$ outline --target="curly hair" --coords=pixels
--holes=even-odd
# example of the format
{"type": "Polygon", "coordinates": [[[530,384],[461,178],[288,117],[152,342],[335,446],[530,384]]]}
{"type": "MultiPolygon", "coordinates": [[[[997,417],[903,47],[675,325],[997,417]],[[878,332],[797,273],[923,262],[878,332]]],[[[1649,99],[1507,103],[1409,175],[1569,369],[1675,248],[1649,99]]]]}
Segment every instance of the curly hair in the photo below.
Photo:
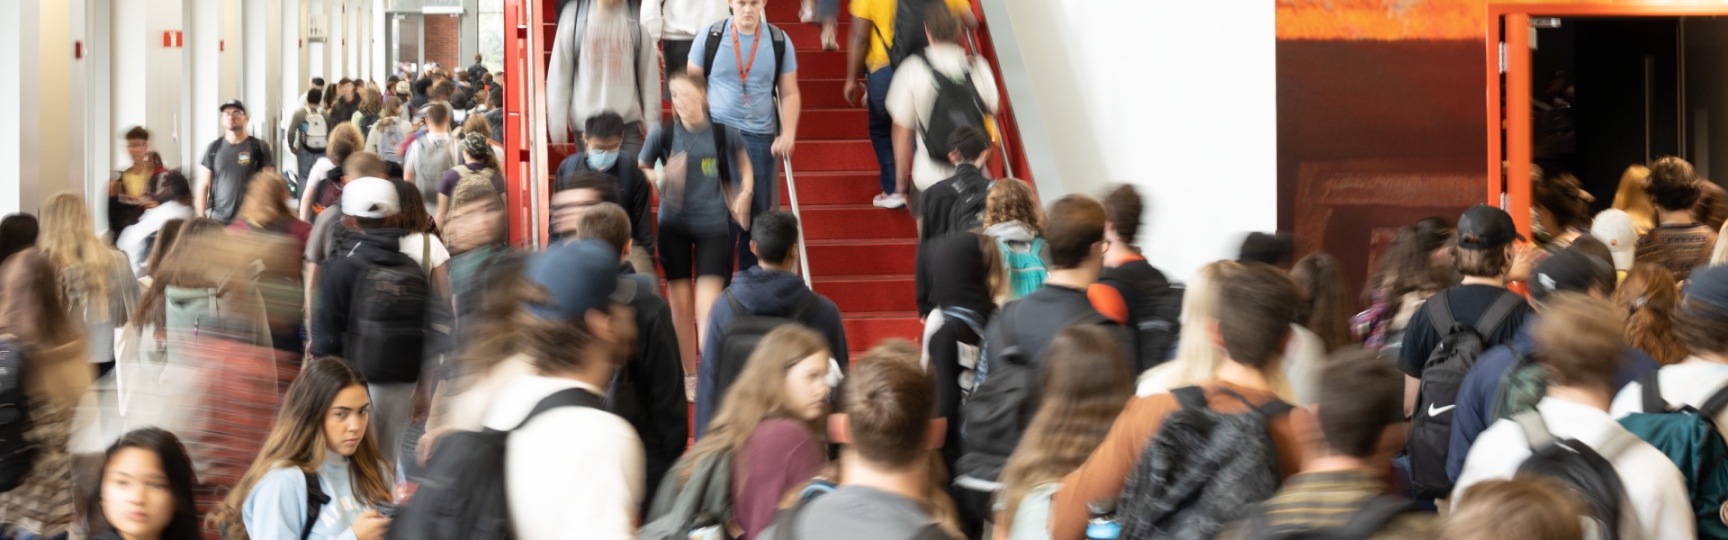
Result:
{"type": "Polygon", "coordinates": [[[1013,178],[1005,178],[994,182],[988,193],[982,223],[986,228],[998,224],[1018,221],[1024,224],[1036,236],[1042,236],[1044,227],[1044,214],[1032,189],[1025,181],[1013,178]]]}

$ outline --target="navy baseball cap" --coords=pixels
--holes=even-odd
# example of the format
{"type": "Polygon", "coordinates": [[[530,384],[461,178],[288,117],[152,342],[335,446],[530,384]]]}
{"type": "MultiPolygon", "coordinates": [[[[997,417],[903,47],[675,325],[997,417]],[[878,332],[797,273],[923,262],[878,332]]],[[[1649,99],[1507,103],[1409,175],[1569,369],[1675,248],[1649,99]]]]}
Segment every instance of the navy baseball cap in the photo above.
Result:
{"type": "Polygon", "coordinates": [[[1687,300],[1702,302],[1720,308],[1728,309],[1728,265],[1719,265],[1706,269],[1695,270],[1683,292],[1687,300]]]}
{"type": "Polygon", "coordinates": [[[230,108],[234,108],[238,109],[242,112],[246,112],[246,107],[239,99],[231,99],[224,102],[219,109],[219,111],[225,111],[230,108]]]}
{"type": "Polygon", "coordinates": [[[1459,237],[1458,246],[1466,249],[1481,250],[1497,248],[1511,243],[1515,240],[1525,240],[1518,232],[1510,215],[1502,209],[1480,204],[1469,209],[1462,214],[1457,224],[1456,231],[1459,237]],[[1480,241],[1464,241],[1466,235],[1480,237],[1480,241]]]}
{"type": "Polygon", "coordinates": [[[589,239],[553,245],[530,260],[525,271],[528,279],[546,288],[550,294],[550,304],[532,304],[523,307],[538,317],[549,320],[573,321],[582,319],[590,309],[602,309],[611,303],[611,297],[617,286],[617,273],[620,254],[601,240],[589,239]]]}

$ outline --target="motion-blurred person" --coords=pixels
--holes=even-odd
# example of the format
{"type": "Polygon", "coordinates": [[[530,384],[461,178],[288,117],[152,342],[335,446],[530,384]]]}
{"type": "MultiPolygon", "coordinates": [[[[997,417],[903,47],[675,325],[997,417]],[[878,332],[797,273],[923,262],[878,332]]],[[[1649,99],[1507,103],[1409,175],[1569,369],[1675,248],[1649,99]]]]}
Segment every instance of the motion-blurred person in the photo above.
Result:
{"type": "Polygon", "coordinates": [[[93,378],[82,327],[56,292],[61,290],[50,255],[30,248],[13,256],[0,269],[0,354],[6,362],[24,371],[7,373],[8,385],[19,385],[24,392],[6,392],[7,409],[28,410],[28,416],[0,424],[5,438],[0,447],[10,458],[0,470],[8,489],[0,495],[0,522],[8,523],[11,536],[24,538],[64,536],[74,520],[75,505],[72,482],[72,460],[68,450],[73,427],[74,408],[93,378]]]}
{"type": "Polygon", "coordinates": [[[1657,211],[1657,226],[1639,239],[1636,259],[1663,266],[1673,273],[1676,281],[1685,282],[1694,268],[1706,266],[1718,240],[1716,230],[1698,222],[1692,212],[1700,196],[1699,182],[1691,164],[1680,158],[1671,156],[1659,159],[1652,164],[1648,190],[1657,211]]]}
{"type": "Polygon", "coordinates": [[[506,213],[502,197],[488,185],[481,183],[458,186],[453,196],[449,218],[444,229],[443,237],[453,257],[447,263],[456,328],[453,332],[460,340],[471,323],[470,318],[479,313],[484,303],[498,257],[508,255],[511,250],[505,242],[506,213]]]}
{"type": "Polygon", "coordinates": [[[1009,459],[1002,475],[1002,489],[998,497],[992,537],[1003,540],[1048,539],[1049,504],[1051,496],[1060,489],[1062,478],[1079,468],[1105,438],[1134,391],[1125,353],[1104,330],[1094,327],[1071,327],[1058,334],[1050,347],[1048,371],[1040,389],[1042,395],[1039,411],[1032,417],[1025,434],[1009,459]]]}
{"type": "MultiPolygon", "coordinates": [[[[262,271],[256,278],[256,286],[264,301],[274,348],[285,353],[283,361],[297,361],[305,349],[301,336],[304,317],[305,295],[301,259],[311,231],[311,225],[292,216],[284,202],[288,195],[285,182],[280,175],[271,172],[262,174],[252,181],[247,200],[229,230],[238,233],[252,233],[246,241],[257,246],[262,271]]],[[[351,125],[343,125],[339,130],[352,132],[355,128],[351,125]]]]}
{"type": "MultiPolygon", "coordinates": [[[[1686,405],[1702,409],[1712,396],[1728,385],[1728,334],[1721,330],[1728,327],[1728,268],[1711,268],[1695,278],[1674,316],[1674,335],[1690,354],[1684,361],[1663,367],[1658,373],[1657,381],[1660,398],[1675,406],[1686,405]]],[[[1646,412],[1642,397],[1646,381],[1641,379],[1622,388],[1612,404],[1611,413],[1618,417],[1637,412],[1646,412]]],[[[1716,412],[1716,425],[1728,425],[1728,410],[1716,412]]]]}
{"type": "MultiPolygon", "coordinates": [[[[460,142],[464,162],[443,173],[437,192],[436,223],[441,226],[446,223],[453,193],[461,183],[476,182],[488,184],[499,194],[507,193],[502,168],[490,144],[486,133],[482,131],[471,131],[464,134],[460,142]]],[[[480,127],[484,129],[484,122],[480,121],[480,127]]]]}
{"type": "Polygon", "coordinates": [[[374,125],[381,119],[382,105],[382,97],[375,86],[371,86],[369,82],[369,87],[362,92],[362,97],[358,107],[351,117],[350,124],[359,128],[363,136],[369,136],[374,125]]]}
{"type": "Polygon", "coordinates": [[[955,168],[949,159],[950,140],[960,126],[987,130],[1001,99],[987,59],[982,56],[970,57],[959,43],[960,23],[948,5],[924,1],[922,15],[928,46],[920,53],[910,57],[896,68],[884,102],[893,125],[891,130],[898,194],[912,196],[910,202],[917,203],[915,194],[930,189],[933,184],[954,174],[955,168]]]}
{"type": "Polygon", "coordinates": [[[177,171],[168,171],[160,174],[155,181],[156,191],[150,195],[153,204],[142,212],[135,224],[120,232],[116,239],[116,246],[126,254],[135,276],[144,276],[144,266],[151,253],[153,240],[166,222],[192,218],[192,194],[188,180],[177,171]]]}
{"type": "Polygon", "coordinates": [[[148,539],[171,540],[196,540],[200,539],[199,518],[194,504],[193,489],[196,482],[191,462],[179,439],[170,432],[155,428],[144,428],[127,433],[108,449],[97,480],[98,489],[84,509],[88,514],[85,526],[94,540],[127,540],[148,539]]]}
{"type": "MultiPolygon", "coordinates": [[[[1136,366],[1158,366],[1169,359],[1181,328],[1181,307],[1185,289],[1172,285],[1162,272],[1152,266],[1135,243],[1142,224],[1143,203],[1140,196],[1132,185],[1124,184],[1116,187],[1104,199],[1107,214],[1105,267],[1098,283],[1088,289],[1088,297],[1099,312],[1124,325],[1132,334],[1132,347],[1129,352],[1136,366]]],[[[969,130],[981,136],[981,131],[969,130]]]]}
{"type": "Polygon", "coordinates": [[[365,150],[378,156],[390,164],[388,173],[379,178],[400,178],[404,175],[403,156],[400,150],[402,143],[410,132],[410,120],[404,117],[401,100],[393,97],[386,100],[383,105],[381,117],[367,136],[365,150]]]}
{"type": "Polygon", "coordinates": [[[1632,221],[1640,236],[1656,226],[1656,211],[1648,191],[1650,170],[1642,165],[1635,164],[1628,167],[1621,177],[1611,208],[1625,212],[1632,221]]]}
{"type": "Polygon", "coordinates": [[[1592,221],[1590,236],[1596,239],[1608,248],[1617,274],[1617,282],[1624,282],[1636,259],[1636,246],[1639,236],[1631,217],[1623,211],[1611,208],[1598,213],[1592,221]]]}
{"type": "Polygon", "coordinates": [[[338,181],[344,174],[343,166],[347,158],[353,154],[362,151],[365,141],[357,127],[350,123],[336,126],[331,132],[326,152],[318,160],[307,177],[302,179],[298,215],[300,219],[309,222],[329,208],[336,206],[340,200],[342,183],[338,181]]]}
{"type": "Polygon", "coordinates": [[[153,195],[157,190],[155,183],[159,175],[167,170],[159,161],[151,159],[150,132],[142,126],[136,126],[127,130],[124,135],[127,152],[131,160],[131,165],[117,173],[109,188],[109,229],[115,233],[116,237],[140,218],[140,214],[154,203],[153,195]]]}
{"type": "MultiPolygon", "coordinates": [[[[928,35],[923,27],[924,12],[915,8],[906,9],[906,14],[901,14],[898,3],[891,0],[856,0],[848,2],[853,21],[848,40],[846,83],[843,88],[843,98],[851,106],[866,105],[869,114],[868,119],[873,148],[879,164],[881,193],[872,201],[877,207],[898,208],[906,204],[905,193],[896,188],[896,157],[892,134],[893,123],[886,102],[895,73],[903,60],[923,50],[928,43],[928,35]]],[[[976,21],[966,0],[944,0],[943,4],[963,19],[965,28],[975,28],[976,21]]]]}
{"type": "Polygon", "coordinates": [[[1575,239],[1589,232],[1591,214],[1589,210],[1594,198],[1581,185],[1578,179],[1570,174],[1561,174],[1537,183],[1533,188],[1534,205],[1536,224],[1547,236],[1543,247],[1551,252],[1566,248],[1575,239]]]}
{"type": "Polygon", "coordinates": [[[161,262],[171,250],[177,240],[183,225],[192,218],[185,219],[171,219],[163,223],[151,241],[145,261],[140,267],[139,274],[140,291],[147,290],[152,282],[150,275],[154,269],[161,267],[161,262]]]}
{"type": "Polygon", "coordinates": [[[12,255],[35,246],[39,235],[39,222],[35,216],[25,213],[18,213],[5,216],[0,222],[0,262],[3,262],[12,255]]]}
{"type": "MultiPolygon", "coordinates": [[[[1379,258],[1363,292],[1363,300],[1370,307],[1352,318],[1354,337],[1363,342],[1365,348],[1377,351],[1386,348],[1401,348],[1404,330],[1416,310],[1432,295],[1447,288],[1452,282],[1449,247],[1454,239],[1454,230],[1443,218],[1429,217],[1400,228],[1392,243],[1379,258]]],[[[1398,349],[1389,354],[1394,357],[1398,349]]]]}
{"type": "Polygon", "coordinates": [[[366,379],[351,364],[338,358],[324,357],[310,362],[289,389],[262,450],[242,479],[207,519],[219,527],[222,537],[233,539],[287,539],[291,538],[381,540],[391,521],[377,509],[392,502],[392,481],[387,462],[375,435],[368,429],[373,411],[366,379]]]}
{"type": "Polygon", "coordinates": [[[1588,511],[1583,501],[1564,484],[1540,475],[1521,475],[1511,479],[1485,481],[1464,491],[1445,524],[1439,538],[1446,540],[1486,540],[1512,538],[1528,540],[1572,540],[1585,538],[1586,527],[1579,517],[1588,511]]]}
{"type": "Polygon", "coordinates": [[[653,187],[634,156],[622,155],[624,128],[623,119],[615,113],[603,112],[589,119],[582,134],[583,150],[564,159],[558,169],[558,176],[588,170],[599,172],[615,178],[620,199],[616,201],[630,216],[632,233],[631,264],[638,273],[654,274],[653,260],[655,248],[651,208],[653,187]]]}
{"type": "Polygon", "coordinates": [[[1299,323],[1317,335],[1323,343],[1328,353],[1334,352],[1354,342],[1349,327],[1348,296],[1342,271],[1337,260],[1331,256],[1323,253],[1317,253],[1301,258],[1290,272],[1305,293],[1305,301],[1298,317],[1299,323]]]}
{"type": "Polygon", "coordinates": [[[1728,191],[1718,184],[1707,179],[1699,178],[1700,198],[1693,210],[1695,220],[1714,230],[1728,224],[1728,191]]]}
{"type": "Polygon", "coordinates": [[[1675,335],[1675,311],[1680,301],[1679,289],[1671,274],[1664,268],[1649,264],[1636,265],[1613,295],[1614,302],[1625,316],[1625,334],[1628,344],[1651,355],[1655,360],[1663,365],[1676,364],[1689,356],[1687,348],[1675,335]]]}
{"type": "Polygon", "coordinates": [[[329,109],[331,127],[333,128],[339,125],[351,122],[354,114],[358,111],[361,100],[356,87],[356,81],[344,77],[338,82],[334,101],[329,109]]]}
{"type": "Polygon", "coordinates": [[[504,121],[505,113],[501,100],[501,94],[489,92],[483,92],[480,98],[485,100],[485,112],[481,115],[489,125],[492,141],[498,144],[503,144],[505,125],[504,121]]]}
{"type": "Polygon", "coordinates": [[[570,174],[560,174],[554,182],[549,203],[551,213],[549,226],[552,244],[571,238],[579,226],[581,217],[587,209],[602,203],[620,204],[620,195],[614,179],[596,171],[581,171],[570,174]]]}
{"type": "Polygon", "coordinates": [[[108,245],[94,233],[92,222],[83,198],[73,193],[61,193],[50,198],[42,207],[41,234],[37,244],[39,250],[53,262],[63,300],[75,319],[82,322],[89,346],[86,351],[89,361],[96,366],[98,373],[105,373],[113,367],[115,329],[125,324],[139,293],[136,280],[124,254],[108,245]]]}
{"type": "Polygon", "coordinates": [[[578,2],[566,2],[562,5],[551,50],[552,58],[546,80],[547,121],[553,143],[568,143],[569,132],[578,130],[594,115],[607,111],[621,115],[626,123],[623,154],[633,156],[642,149],[647,125],[660,117],[660,72],[653,44],[631,3],[623,0],[594,0],[578,2]]]}

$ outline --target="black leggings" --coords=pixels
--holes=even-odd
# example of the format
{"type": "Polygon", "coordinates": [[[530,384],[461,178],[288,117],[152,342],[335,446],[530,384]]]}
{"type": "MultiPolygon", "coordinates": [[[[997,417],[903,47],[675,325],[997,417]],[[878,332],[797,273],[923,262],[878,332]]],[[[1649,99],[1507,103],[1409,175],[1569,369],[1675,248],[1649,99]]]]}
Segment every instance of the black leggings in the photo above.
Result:
{"type": "Polygon", "coordinates": [[[684,225],[664,222],[659,225],[657,247],[662,268],[668,281],[687,280],[700,276],[728,277],[731,273],[733,264],[731,237],[725,232],[712,237],[695,238],[684,225]]]}

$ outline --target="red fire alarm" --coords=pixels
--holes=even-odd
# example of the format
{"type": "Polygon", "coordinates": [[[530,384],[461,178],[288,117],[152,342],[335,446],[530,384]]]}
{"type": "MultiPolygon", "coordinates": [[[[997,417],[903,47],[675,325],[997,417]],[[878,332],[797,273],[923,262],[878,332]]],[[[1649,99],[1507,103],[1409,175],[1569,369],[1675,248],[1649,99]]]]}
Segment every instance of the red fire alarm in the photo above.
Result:
{"type": "Polygon", "coordinates": [[[167,48],[178,48],[183,47],[183,31],[163,31],[163,46],[167,48]]]}
{"type": "Polygon", "coordinates": [[[83,54],[83,44],[81,40],[75,40],[74,46],[75,52],[75,59],[81,59],[83,54]]]}
{"type": "Polygon", "coordinates": [[[225,51],[225,40],[219,40],[219,52],[224,51],[225,51]]]}

